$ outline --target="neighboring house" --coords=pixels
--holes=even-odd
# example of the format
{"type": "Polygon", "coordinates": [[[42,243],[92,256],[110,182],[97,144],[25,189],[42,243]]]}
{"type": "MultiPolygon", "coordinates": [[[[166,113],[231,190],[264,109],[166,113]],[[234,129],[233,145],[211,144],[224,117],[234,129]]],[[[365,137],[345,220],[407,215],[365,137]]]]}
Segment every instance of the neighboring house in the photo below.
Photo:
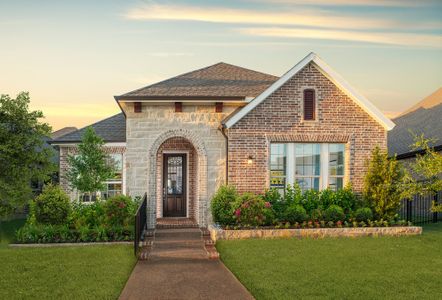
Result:
{"type": "MultiPolygon", "coordinates": [[[[224,63],[220,63],[194,71],[115,97],[122,113],[91,125],[106,142],[106,150],[121,159],[121,177],[109,180],[107,190],[114,193],[120,192],[133,196],[148,195],[149,227],[154,226],[157,217],[190,217],[203,227],[212,221],[209,208],[210,200],[220,185],[227,183],[234,186],[241,192],[247,191],[261,193],[271,187],[283,189],[286,184],[298,182],[303,189],[338,189],[351,182],[357,192],[361,192],[366,161],[375,146],[387,148],[387,131],[393,128],[394,124],[366,99],[356,91],[314,53],[312,52],[281,77],[266,74],[224,63]]],[[[84,128],[52,141],[60,148],[60,167],[61,185],[68,191],[68,183],[63,177],[67,170],[66,155],[75,152],[76,145],[81,139],[84,128]]]]}
{"type": "Polygon", "coordinates": [[[442,88],[439,89],[409,109],[393,120],[397,126],[388,133],[388,142],[389,154],[392,156],[396,154],[398,159],[402,160],[407,159],[414,159],[415,155],[422,151],[413,151],[409,148],[414,142],[412,133],[419,135],[423,133],[426,138],[431,138],[437,140],[429,145],[433,146],[438,151],[442,151],[442,88]]]}

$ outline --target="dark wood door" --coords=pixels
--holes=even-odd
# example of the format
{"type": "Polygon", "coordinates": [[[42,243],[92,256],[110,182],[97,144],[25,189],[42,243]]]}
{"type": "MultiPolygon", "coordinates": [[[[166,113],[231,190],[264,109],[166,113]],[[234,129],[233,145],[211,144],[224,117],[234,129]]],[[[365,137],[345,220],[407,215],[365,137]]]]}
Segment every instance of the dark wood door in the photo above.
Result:
{"type": "Polygon", "coordinates": [[[186,168],[187,164],[187,159],[186,154],[163,154],[163,161],[163,217],[186,217],[187,199],[186,200],[187,188],[187,177],[186,179],[187,172],[186,168]]]}

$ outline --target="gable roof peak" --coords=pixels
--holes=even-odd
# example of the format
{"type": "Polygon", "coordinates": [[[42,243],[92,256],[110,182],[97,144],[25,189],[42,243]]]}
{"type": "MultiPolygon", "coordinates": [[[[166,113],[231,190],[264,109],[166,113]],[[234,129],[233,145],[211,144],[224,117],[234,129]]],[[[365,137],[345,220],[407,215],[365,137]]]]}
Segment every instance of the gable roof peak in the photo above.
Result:
{"type": "Polygon", "coordinates": [[[357,104],[373,118],[387,130],[391,130],[396,125],[390,120],[384,114],[362,95],[358,92],[344,79],[321,59],[316,53],[310,51],[310,53],[289,70],[259,95],[256,97],[231,118],[227,120],[224,124],[225,127],[230,128],[273,93],[310,63],[314,63],[320,72],[353,100],[357,104]]]}

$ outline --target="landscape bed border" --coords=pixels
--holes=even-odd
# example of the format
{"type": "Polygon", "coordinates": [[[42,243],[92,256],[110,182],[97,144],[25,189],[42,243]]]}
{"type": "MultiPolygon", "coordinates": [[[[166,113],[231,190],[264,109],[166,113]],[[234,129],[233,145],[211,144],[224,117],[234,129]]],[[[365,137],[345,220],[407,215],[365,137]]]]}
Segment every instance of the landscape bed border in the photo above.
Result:
{"type": "Polygon", "coordinates": [[[314,228],[292,229],[266,229],[262,228],[252,229],[226,230],[210,224],[208,228],[211,238],[215,242],[219,240],[258,239],[291,238],[321,238],[330,237],[334,238],[351,237],[358,237],[369,236],[373,237],[386,236],[401,236],[422,235],[422,227],[418,226],[405,226],[383,227],[368,227],[346,228],[314,228]]]}

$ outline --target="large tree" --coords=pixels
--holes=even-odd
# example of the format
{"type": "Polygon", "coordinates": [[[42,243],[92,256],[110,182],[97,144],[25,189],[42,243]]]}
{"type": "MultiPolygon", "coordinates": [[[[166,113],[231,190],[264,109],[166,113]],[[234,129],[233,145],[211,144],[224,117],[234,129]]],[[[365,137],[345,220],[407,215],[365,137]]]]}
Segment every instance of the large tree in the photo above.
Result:
{"type": "Polygon", "coordinates": [[[104,150],[104,142],[102,138],[97,135],[92,127],[88,127],[85,132],[82,138],[82,142],[78,146],[78,152],[74,155],[69,155],[67,159],[69,166],[66,177],[68,180],[71,188],[76,189],[82,193],[85,193],[89,195],[96,195],[97,192],[103,190],[104,186],[104,182],[115,175],[115,163],[113,163],[109,156],[104,150]]]}
{"type": "Polygon", "coordinates": [[[49,180],[50,176],[56,169],[56,167],[51,160],[53,153],[52,148],[44,145],[46,139],[51,135],[51,127],[46,123],[39,121],[44,117],[42,111],[30,111],[29,106],[30,100],[29,93],[23,91],[14,99],[7,95],[0,95],[0,215],[6,215],[10,214],[26,205],[32,197],[32,190],[30,184],[33,181],[44,181],[49,180]]]}

